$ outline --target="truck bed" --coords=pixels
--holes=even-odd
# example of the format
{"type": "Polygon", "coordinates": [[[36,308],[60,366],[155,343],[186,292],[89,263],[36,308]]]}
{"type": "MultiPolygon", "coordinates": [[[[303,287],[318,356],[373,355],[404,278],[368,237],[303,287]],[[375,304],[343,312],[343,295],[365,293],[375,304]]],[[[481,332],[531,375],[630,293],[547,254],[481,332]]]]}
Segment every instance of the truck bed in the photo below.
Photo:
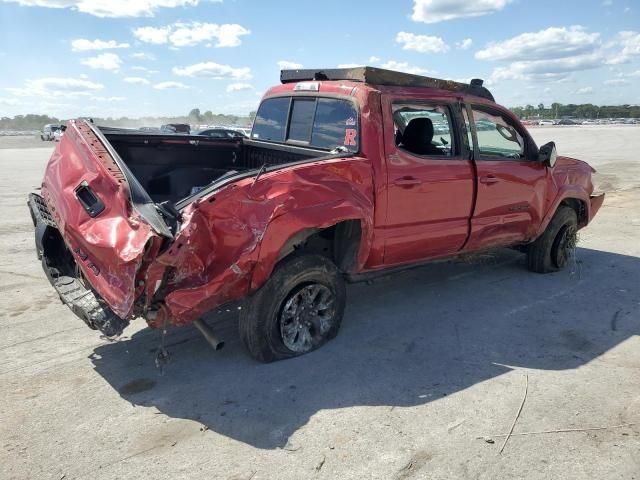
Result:
{"type": "Polygon", "coordinates": [[[195,136],[159,135],[131,133],[124,133],[120,130],[101,128],[103,134],[147,192],[153,201],[158,202],[168,201],[175,203],[196,193],[207,185],[226,175],[257,169],[263,165],[270,166],[286,164],[328,155],[326,151],[290,146],[277,145],[246,139],[211,139],[195,136]]]}

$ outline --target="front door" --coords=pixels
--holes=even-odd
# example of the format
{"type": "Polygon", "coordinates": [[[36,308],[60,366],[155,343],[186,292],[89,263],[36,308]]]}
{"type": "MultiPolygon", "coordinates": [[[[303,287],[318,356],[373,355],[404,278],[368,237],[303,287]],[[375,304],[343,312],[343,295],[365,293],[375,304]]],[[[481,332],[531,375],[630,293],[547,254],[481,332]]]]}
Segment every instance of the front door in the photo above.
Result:
{"type": "Polygon", "coordinates": [[[547,167],[537,160],[537,148],[530,137],[509,114],[494,107],[472,106],[467,110],[471,115],[475,128],[475,152],[477,175],[477,198],[471,225],[471,234],[465,250],[474,250],[487,247],[509,245],[530,240],[537,230],[542,218],[546,187],[547,167]]]}
{"type": "Polygon", "coordinates": [[[462,124],[458,104],[449,99],[424,103],[417,100],[394,102],[388,98],[383,103],[385,115],[385,148],[387,164],[387,185],[388,189],[384,263],[390,265],[414,262],[453,253],[461,249],[467,239],[474,194],[474,172],[466,144],[457,127],[462,124]]]}

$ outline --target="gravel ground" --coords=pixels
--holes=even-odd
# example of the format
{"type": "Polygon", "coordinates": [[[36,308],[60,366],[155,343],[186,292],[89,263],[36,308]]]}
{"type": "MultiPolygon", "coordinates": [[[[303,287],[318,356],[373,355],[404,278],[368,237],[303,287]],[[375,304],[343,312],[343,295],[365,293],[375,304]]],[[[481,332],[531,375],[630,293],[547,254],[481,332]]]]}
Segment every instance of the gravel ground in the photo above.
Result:
{"type": "Polygon", "coordinates": [[[221,352],[213,352],[195,330],[188,328],[170,331],[168,342],[172,360],[161,377],[153,362],[158,336],[136,321],[119,342],[108,342],[82,324],[57,299],[34,255],[32,226],[25,204],[26,193],[38,185],[51,148],[21,148],[0,138],[0,245],[5,253],[0,259],[0,392],[0,479],[72,479],[157,478],[276,479],[325,478],[355,479],[640,478],[640,207],[640,129],[631,127],[534,128],[533,135],[539,143],[555,137],[560,153],[587,159],[599,170],[598,183],[608,191],[606,202],[593,224],[581,232],[577,260],[567,271],[542,276],[526,272],[523,255],[509,250],[478,256],[464,262],[439,263],[348,288],[349,302],[340,336],[321,350],[300,358],[268,365],[256,364],[242,350],[235,327],[233,312],[211,315],[221,320],[216,329],[227,345],[221,352]],[[508,432],[524,396],[526,377],[529,391],[514,433],[560,429],[627,426],[582,432],[513,436],[500,455],[501,433],[508,432]]]}

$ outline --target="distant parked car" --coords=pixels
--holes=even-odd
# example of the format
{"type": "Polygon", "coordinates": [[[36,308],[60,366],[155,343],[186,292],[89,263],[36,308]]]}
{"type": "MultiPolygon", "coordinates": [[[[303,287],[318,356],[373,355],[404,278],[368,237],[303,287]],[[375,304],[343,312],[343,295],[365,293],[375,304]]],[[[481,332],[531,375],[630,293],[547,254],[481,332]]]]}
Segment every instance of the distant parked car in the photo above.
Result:
{"type": "Polygon", "coordinates": [[[544,126],[554,125],[554,121],[552,120],[540,120],[537,125],[544,126]]]}
{"type": "Polygon", "coordinates": [[[561,119],[556,122],[556,125],[577,125],[578,123],[572,120],[568,119],[561,119]]]}
{"type": "Polygon", "coordinates": [[[53,137],[54,135],[54,141],[59,142],[64,134],[64,127],[62,127],[54,132],[53,137]]]}
{"type": "Polygon", "coordinates": [[[55,140],[55,135],[54,137],[55,132],[61,130],[61,125],[57,124],[46,124],[43,128],[41,134],[40,132],[40,137],[42,141],[51,141],[55,140]]]}
{"type": "Polygon", "coordinates": [[[213,138],[244,138],[245,136],[243,133],[235,130],[222,128],[213,128],[207,129],[201,131],[197,133],[197,135],[206,136],[213,138]]]}
{"type": "Polygon", "coordinates": [[[250,137],[251,131],[251,127],[239,127],[233,126],[228,128],[232,128],[231,129],[241,133],[245,136],[248,137],[250,137]]]}
{"type": "Polygon", "coordinates": [[[190,134],[191,130],[190,125],[184,124],[173,123],[171,124],[166,124],[161,126],[160,129],[163,133],[190,134]]]}

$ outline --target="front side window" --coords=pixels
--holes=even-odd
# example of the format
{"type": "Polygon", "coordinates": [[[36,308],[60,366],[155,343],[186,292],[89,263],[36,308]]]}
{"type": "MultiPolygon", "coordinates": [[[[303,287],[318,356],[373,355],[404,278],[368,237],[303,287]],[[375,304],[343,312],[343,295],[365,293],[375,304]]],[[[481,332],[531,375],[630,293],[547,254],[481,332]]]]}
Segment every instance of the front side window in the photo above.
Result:
{"type": "Polygon", "coordinates": [[[493,114],[480,110],[472,109],[476,130],[480,158],[500,158],[525,159],[525,142],[522,136],[512,124],[509,120],[500,115],[493,114]]]}
{"type": "Polygon", "coordinates": [[[286,143],[304,144],[316,148],[330,150],[341,147],[350,152],[358,152],[358,111],[351,101],[342,99],[299,96],[301,97],[281,97],[268,99],[262,102],[258,110],[251,135],[253,139],[272,141],[286,143]]]}
{"type": "Polygon", "coordinates": [[[454,155],[454,137],[450,109],[444,105],[398,104],[393,104],[393,114],[395,129],[395,142],[397,147],[416,155],[450,157],[454,155]]]}

